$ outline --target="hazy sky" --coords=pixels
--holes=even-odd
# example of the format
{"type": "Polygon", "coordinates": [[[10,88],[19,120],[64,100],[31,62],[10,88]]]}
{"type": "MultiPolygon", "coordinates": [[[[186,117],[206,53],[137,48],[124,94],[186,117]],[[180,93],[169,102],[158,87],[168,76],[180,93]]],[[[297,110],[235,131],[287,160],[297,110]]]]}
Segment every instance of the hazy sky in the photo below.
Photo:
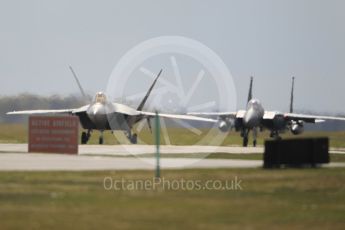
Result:
{"type": "Polygon", "coordinates": [[[108,1],[62,0],[56,1],[0,0],[0,95],[11,95],[23,92],[28,92],[47,95],[55,93],[64,94],[76,93],[78,90],[67,67],[72,64],[85,88],[90,92],[105,90],[110,75],[118,60],[130,49],[138,43],[157,36],[170,35],[183,36],[198,40],[212,49],[222,58],[232,73],[236,87],[239,108],[244,107],[250,74],[255,76],[254,96],[259,98],[267,109],[287,110],[288,106],[291,76],[296,76],[295,109],[306,109],[318,112],[327,111],[331,113],[345,112],[345,24],[345,1],[339,0],[240,0],[236,1],[226,0],[138,0],[108,1]]]}

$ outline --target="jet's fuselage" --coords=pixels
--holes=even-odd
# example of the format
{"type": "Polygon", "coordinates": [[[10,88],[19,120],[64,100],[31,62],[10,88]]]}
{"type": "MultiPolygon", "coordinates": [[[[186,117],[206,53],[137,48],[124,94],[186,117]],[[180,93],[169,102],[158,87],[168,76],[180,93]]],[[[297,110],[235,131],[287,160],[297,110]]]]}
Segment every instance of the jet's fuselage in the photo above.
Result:
{"type": "Polygon", "coordinates": [[[244,127],[248,128],[252,128],[260,126],[262,120],[264,115],[264,109],[262,105],[259,100],[255,99],[251,99],[248,103],[247,105],[247,109],[243,117],[243,123],[244,127]]]}
{"type": "Polygon", "coordinates": [[[101,103],[93,103],[95,104],[91,104],[87,110],[87,115],[97,128],[102,130],[106,129],[107,125],[107,118],[106,105],[101,103]]]}

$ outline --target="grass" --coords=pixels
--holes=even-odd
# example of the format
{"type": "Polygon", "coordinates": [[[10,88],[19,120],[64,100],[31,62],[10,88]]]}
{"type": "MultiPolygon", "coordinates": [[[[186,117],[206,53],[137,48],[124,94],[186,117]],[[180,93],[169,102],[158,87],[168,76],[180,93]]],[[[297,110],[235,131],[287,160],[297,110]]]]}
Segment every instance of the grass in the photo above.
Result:
{"type": "Polygon", "coordinates": [[[153,172],[149,171],[63,172],[0,172],[0,217],[1,229],[79,229],[207,229],[302,229],[306,228],[321,229],[343,229],[345,222],[344,216],[345,208],[345,169],[266,170],[258,169],[207,169],[199,170],[163,171],[162,175],[167,182],[181,179],[199,181],[204,184],[209,180],[217,180],[224,183],[237,177],[241,182],[242,190],[170,190],[159,187],[154,190],[133,190],[129,191],[105,190],[103,186],[104,177],[119,179],[123,178],[128,181],[152,180],[153,172]]]}
{"type": "Polygon", "coordinates": [[[28,137],[28,130],[27,125],[21,124],[10,124],[0,123],[0,143],[27,143],[28,137]]]}
{"type": "MultiPolygon", "coordinates": [[[[179,128],[168,128],[171,144],[178,145],[192,145],[196,144],[207,145],[220,145],[217,143],[209,143],[214,135],[222,134],[217,130],[211,130],[210,137],[204,138],[207,134],[198,135],[194,134],[187,129],[179,128]]],[[[27,143],[28,130],[26,125],[22,124],[0,124],[0,143],[27,143]]],[[[307,137],[317,137],[328,136],[330,139],[330,143],[331,147],[340,148],[345,148],[345,132],[306,132],[300,136],[307,137]]],[[[220,144],[224,146],[233,145],[240,145],[243,143],[239,133],[234,132],[230,132],[220,144]]],[[[144,128],[139,134],[140,138],[139,143],[150,144],[154,144],[154,138],[148,129],[144,128]]],[[[105,144],[120,144],[120,141],[117,140],[111,132],[104,132],[105,144]]],[[[263,145],[264,141],[269,136],[268,132],[259,133],[258,142],[259,145],[263,145]]],[[[99,135],[97,131],[93,132],[89,144],[98,144],[98,139],[99,135]]],[[[281,136],[289,138],[294,136],[288,133],[281,136]]],[[[162,144],[167,144],[162,136],[161,141],[162,144]]]]}
{"type": "Polygon", "coordinates": [[[343,154],[330,154],[330,162],[345,162],[345,155],[343,154]]]}

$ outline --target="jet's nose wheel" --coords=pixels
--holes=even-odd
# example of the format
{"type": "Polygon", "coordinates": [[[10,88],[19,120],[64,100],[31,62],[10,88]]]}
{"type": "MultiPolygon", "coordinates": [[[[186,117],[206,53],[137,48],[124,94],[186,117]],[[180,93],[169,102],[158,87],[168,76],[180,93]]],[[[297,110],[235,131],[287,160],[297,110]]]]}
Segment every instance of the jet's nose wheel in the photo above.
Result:
{"type": "Polygon", "coordinates": [[[258,132],[257,128],[254,128],[253,131],[253,147],[256,147],[257,143],[257,132],[258,132]]]}

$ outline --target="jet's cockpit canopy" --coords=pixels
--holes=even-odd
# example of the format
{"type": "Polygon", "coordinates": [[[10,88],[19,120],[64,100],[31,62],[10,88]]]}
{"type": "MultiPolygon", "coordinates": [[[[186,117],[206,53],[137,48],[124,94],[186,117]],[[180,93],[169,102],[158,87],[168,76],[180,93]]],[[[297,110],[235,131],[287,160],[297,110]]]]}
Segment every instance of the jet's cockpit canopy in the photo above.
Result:
{"type": "Polygon", "coordinates": [[[251,99],[248,103],[247,109],[251,107],[262,107],[261,102],[257,99],[251,99]]]}
{"type": "Polygon", "coordinates": [[[259,100],[257,99],[251,99],[250,102],[251,104],[256,105],[261,104],[259,100]]]}
{"type": "Polygon", "coordinates": [[[98,103],[105,104],[106,102],[106,97],[104,93],[102,92],[98,92],[95,97],[95,102],[98,103]]]}

